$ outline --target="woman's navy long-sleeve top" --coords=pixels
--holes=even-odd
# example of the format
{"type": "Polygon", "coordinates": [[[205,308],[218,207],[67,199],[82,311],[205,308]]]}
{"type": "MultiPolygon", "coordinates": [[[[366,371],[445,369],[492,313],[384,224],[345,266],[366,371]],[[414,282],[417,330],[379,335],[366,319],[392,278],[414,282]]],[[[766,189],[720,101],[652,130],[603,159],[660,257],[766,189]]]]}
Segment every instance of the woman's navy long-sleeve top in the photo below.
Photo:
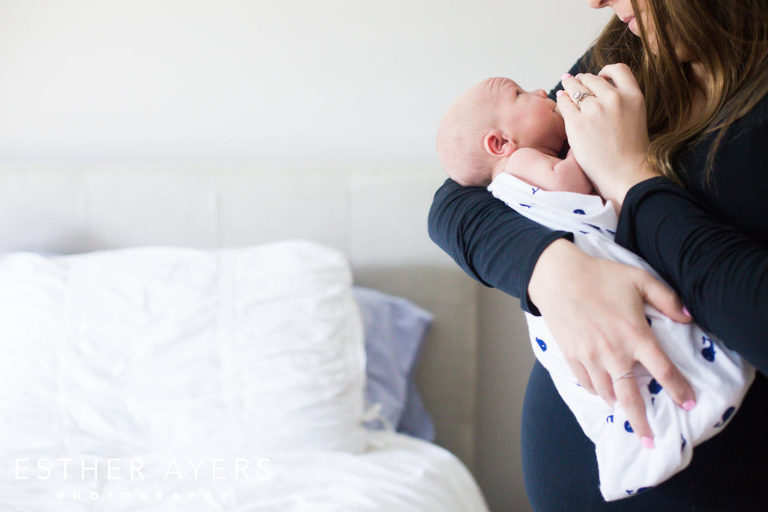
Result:
{"type": "MultiPolygon", "coordinates": [[[[616,241],[645,258],[678,293],[698,323],[718,336],[764,373],[768,373],[768,95],[748,113],[732,125],[718,148],[708,184],[704,173],[705,163],[714,135],[696,144],[678,158],[674,164],[684,168],[686,190],[660,176],[643,182],[630,189],[623,205],[616,241]]],[[[435,194],[428,221],[430,237],[472,277],[521,299],[523,310],[538,314],[527,295],[528,282],[540,253],[557,238],[570,237],[569,233],[552,231],[524,217],[496,199],[482,187],[463,187],[448,179],[435,194]]],[[[572,75],[581,72],[581,59],[571,70],[572,75]]]]}
{"type": "MultiPolygon", "coordinates": [[[[740,408],[720,434],[697,447],[691,465],[661,485],[626,500],[605,503],[600,495],[594,449],[557,392],[545,368],[535,362],[527,385],[522,419],[521,444],[526,491],[534,511],[632,512],[759,510],[768,500],[768,380],[768,170],[768,96],[730,127],[716,152],[709,185],[703,172],[714,135],[698,142],[677,158],[674,163],[684,173],[685,189],[663,178],[648,179],[632,188],[624,200],[615,241],[645,258],[679,294],[697,322],[758,368],[758,374],[740,408]]],[[[539,255],[553,240],[570,237],[570,233],[554,232],[523,217],[480,187],[462,187],[448,179],[436,193],[429,215],[429,233],[433,240],[458,262],[467,273],[483,283],[520,298],[523,310],[539,314],[527,295],[528,282],[539,255]]],[[[582,71],[580,61],[570,71],[573,75],[582,71]]]]}

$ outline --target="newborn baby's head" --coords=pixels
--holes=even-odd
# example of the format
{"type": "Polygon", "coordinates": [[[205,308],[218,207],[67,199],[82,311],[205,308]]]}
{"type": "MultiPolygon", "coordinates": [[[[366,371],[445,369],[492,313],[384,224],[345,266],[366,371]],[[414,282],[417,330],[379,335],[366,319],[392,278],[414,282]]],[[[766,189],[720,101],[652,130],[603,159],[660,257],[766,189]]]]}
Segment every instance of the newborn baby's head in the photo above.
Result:
{"type": "Polygon", "coordinates": [[[451,178],[463,185],[488,185],[496,174],[503,171],[506,159],[519,147],[534,148],[554,156],[562,147],[566,139],[563,119],[555,110],[556,102],[548,98],[544,90],[525,91],[510,78],[493,77],[476,84],[460,96],[449,109],[439,127],[437,137],[437,151],[441,164],[451,178]]]}

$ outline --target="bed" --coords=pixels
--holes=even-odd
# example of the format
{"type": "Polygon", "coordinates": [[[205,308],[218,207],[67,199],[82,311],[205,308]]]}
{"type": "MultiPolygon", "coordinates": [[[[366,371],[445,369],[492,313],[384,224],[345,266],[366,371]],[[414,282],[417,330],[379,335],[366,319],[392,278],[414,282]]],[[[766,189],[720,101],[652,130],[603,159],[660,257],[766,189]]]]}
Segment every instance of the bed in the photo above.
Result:
{"type": "Polygon", "coordinates": [[[0,385],[0,420],[7,434],[1,444],[8,471],[0,486],[0,505],[5,510],[289,510],[484,511],[488,508],[470,471],[474,465],[477,328],[477,288],[426,237],[426,216],[430,195],[442,178],[437,169],[118,165],[56,166],[6,164],[0,168],[0,244],[0,326],[5,354],[0,385]],[[424,340],[411,343],[396,394],[407,402],[365,399],[366,381],[371,382],[368,322],[362,297],[378,297],[429,316],[429,330],[422,324],[424,340]],[[428,420],[412,414],[413,398],[431,414],[428,420]]]}

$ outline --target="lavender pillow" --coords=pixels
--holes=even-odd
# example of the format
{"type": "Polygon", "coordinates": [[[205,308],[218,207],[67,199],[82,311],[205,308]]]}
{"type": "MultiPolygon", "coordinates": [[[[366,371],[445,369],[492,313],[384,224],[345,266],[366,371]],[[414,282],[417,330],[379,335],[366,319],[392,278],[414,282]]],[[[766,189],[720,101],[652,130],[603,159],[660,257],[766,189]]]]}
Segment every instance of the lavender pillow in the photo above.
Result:
{"type": "MultiPolygon", "coordinates": [[[[430,441],[434,440],[435,431],[432,421],[423,404],[412,378],[422,342],[432,322],[433,315],[405,299],[367,288],[355,287],[354,292],[364,323],[365,348],[367,357],[366,370],[367,377],[366,396],[369,405],[380,404],[382,417],[398,431],[430,441]]],[[[368,427],[376,427],[369,422],[368,427]]]]}

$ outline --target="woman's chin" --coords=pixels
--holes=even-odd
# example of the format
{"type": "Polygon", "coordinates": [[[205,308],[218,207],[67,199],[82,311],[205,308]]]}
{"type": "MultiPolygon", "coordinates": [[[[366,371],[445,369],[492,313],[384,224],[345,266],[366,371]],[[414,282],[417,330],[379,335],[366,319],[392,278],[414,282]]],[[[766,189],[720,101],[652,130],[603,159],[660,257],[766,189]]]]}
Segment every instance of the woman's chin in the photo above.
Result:
{"type": "Polygon", "coordinates": [[[628,22],[628,27],[631,32],[637,36],[640,36],[640,32],[637,23],[636,18],[633,17],[629,23],[628,22]]]}

